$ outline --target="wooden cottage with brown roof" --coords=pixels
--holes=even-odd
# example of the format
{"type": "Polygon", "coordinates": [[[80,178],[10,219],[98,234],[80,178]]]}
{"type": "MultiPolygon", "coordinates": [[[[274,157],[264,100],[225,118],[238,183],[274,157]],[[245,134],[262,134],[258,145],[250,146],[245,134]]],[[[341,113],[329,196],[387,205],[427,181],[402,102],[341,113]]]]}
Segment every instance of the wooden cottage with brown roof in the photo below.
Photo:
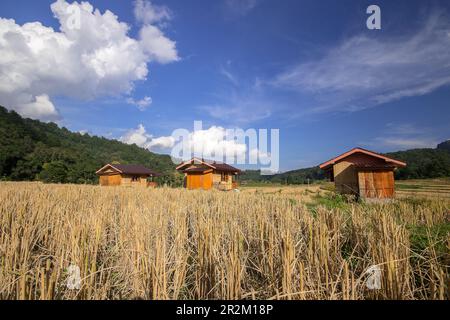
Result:
{"type": "Polygon", "coordinates": [[[133,186],[156,187],[156,182],[153,181],[153,177],[154,178],[161,175],[141,165],[133,165],[111,164],[107,164],[96,172],[99,177],[99,182],[101,186],[133,186]]]}
{"type": "Polygon", "coordinates": [[[213,161],[206,161],[203,159],[194,158],[183,163],[176,168],[179,171],[185,174],[185,182],[184,184],[186,188],[191,190],[198,189],[209,190],[213,188],[226,191],[235,189],[237,186],[237,178],[241,171],[236,168],[224,163],[220,163],[213,161]]]}
{"type": "Polygon", "coordinates": [[[391,198],[395,196],[394,175],[394,170],[406,166],[405,162],[393,159],[375,152],[360,148],[355,148],[320,165],[320,168],[326,172],[330,178],[335,184],[337,192],[344,194],[353,194],[363,198],[391,198]]]}

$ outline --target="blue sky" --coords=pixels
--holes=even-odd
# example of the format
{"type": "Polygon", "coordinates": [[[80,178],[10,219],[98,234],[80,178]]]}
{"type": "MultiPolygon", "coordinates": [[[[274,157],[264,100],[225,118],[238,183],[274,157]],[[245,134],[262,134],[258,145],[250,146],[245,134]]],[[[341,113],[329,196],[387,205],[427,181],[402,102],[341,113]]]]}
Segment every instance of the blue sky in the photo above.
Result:
{"type": "Polygon", "coordinates": [[[214,140],[215,128],[253,128],[280,129],[280,167],[282,171],[316,165],[355,146],[361,146],[375,151],[384,152],[423,147],[435,147],[436,143],[450,139],[450,3],[446,1],[287,1],[255,0],[179,1],[147,1],[89,0],[92,7],[100,10],[97,16],[85,6],[80,28],[72,31],[60,28],[67,17],[65,9],[72,1],[50,1],[3,0],[0,4],[0,61],[0,104],[32,118],[55,121],[69,129],[138,144],[157,152],[170,152],[172,130],[179,128],[193,129],[194,120],[202,120],[206,139],[214,140]],[[382,30],[368,30],[366,7],[375,3],[381,8],[382,30]],[[107,9],[116,16],[104,14],[107,9]]]}

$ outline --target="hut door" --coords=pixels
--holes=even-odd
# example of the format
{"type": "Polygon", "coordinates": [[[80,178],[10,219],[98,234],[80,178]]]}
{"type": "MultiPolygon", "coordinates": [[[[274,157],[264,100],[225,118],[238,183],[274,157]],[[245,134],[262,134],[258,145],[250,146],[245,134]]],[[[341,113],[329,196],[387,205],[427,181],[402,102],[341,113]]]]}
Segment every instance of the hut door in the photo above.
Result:
{"type": "Polygon", "coordinates": [[[393,171],[382,171],[378,172],[374,172],[374,178],[375,184],[379,191],[377,192],[377,196],[381,198],[392,198],[394,195],[394,176],[393,171]]]}
{"type": "Polygon", "coordinates": [[[201,187],[201,175],[198,175],[192,174],[187,176],[187,188],[191,190],[193,189],[197,189],[201,187]]]}
{"type": "Polygon", "coordinates": [[[121,176],[119,175],[110,175],[106,176],[100,176],[100,185],[103,186],[117,186],[121,185],[121,176]]]}
{"type": "Polygon", "coordinates": [[[202,185],[204,190],[210,190],[212,187],[213,181],[212,177],[212,173],[208,173],[202,176],[202,185]]]}
{"type": "Polygon", "coordinates": [[[207,190],[211,189],[212,185],[212,173],[207,173],[209,174],[192,174],[187,176],[187,188],[192,190],[193,189],[202,189],[207,190]]]}

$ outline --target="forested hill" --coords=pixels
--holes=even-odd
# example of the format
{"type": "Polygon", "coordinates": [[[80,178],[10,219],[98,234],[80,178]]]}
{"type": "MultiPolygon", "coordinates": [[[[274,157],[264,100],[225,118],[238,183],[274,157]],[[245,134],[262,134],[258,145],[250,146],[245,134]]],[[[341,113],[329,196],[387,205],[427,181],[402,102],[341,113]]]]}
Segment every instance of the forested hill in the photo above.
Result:
{"type": "Polygon", "coordinates": [[[396,178],[401,179],[418,179],[425,178],[450,177],[450,140],[441,143],[434,149],[415,149],[404,151],[394,152],[386,154],[390,157],[407,162],[407,167],[396,171],[396,178]]]}
{"type": "MultiPolygon", "coordinates": [[[[395,159],[407,162],[407,167],[395,171],[396,179],[418,179],[427,178],[450,177],[450,140],[438,144],[436,148],[417,149],[388,153],[386,155],[395,159]]],[[[259,171],[247,171],[242,177],[241,181],[292,184],[304,184],[325,179],[323,171],[318,167],[307,168],[291,171],[271,176],[260,176],[259,171]]]]}
{"type": "Polygon", "coordinates": [[[29,181],[39,180],[46,182],[77,183],[98,183],[98,178],[94,173],[105,164],[115,162],[125,164],[142,164],[156,171],[166,175],[167,182],[176,179],[173,164],[169,156],[155,154],[134,145],[129,145],[113,140],[71,132],[65,128],[59,128],[55,123],[44,123],[39,121],[23,118],[14,111],[9,111],[0,106],[0,180],[29,181]]]}

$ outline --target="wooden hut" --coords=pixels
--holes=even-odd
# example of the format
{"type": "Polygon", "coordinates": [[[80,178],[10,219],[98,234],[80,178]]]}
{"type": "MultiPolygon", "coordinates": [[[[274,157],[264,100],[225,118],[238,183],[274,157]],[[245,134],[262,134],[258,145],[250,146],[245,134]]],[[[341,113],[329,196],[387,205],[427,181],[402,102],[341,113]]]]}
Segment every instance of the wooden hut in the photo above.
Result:
{"type": "Polygon", "coordinates": [[[131,165],[111,164],[107,164],[96,172],[99,177],[99,182],[101,186],[133,186],[156,187],[156,182],[153,181],[154,177],[160,176],[161,175],[141,165],[131,165]]]}
{"type": "Polygon", "coordinates": [[[241,171],[227,164],[210,161],[206,161],[202,159],[193,158],[193,159],[183,163],[176,168],[179,171],[185,173],[185,182],[184,184],[186,188],[191,190],[196,189],[200,189],[209,190],[213,188],[226,191],[232,190],[237,188],[237,178],[241,171]]]}
{"type": "Polygon", "coordinates": [[[405,167],[406,163],[388,157],[381,154],[360,148],[355,148],[320,165],[320,168],[326,172],[331,180],[335,182],[336,190],[342,194],[353,194],[363,198],[391,198],[395,196],[394,179],[394,170],[400,167],[405,167]]]}

